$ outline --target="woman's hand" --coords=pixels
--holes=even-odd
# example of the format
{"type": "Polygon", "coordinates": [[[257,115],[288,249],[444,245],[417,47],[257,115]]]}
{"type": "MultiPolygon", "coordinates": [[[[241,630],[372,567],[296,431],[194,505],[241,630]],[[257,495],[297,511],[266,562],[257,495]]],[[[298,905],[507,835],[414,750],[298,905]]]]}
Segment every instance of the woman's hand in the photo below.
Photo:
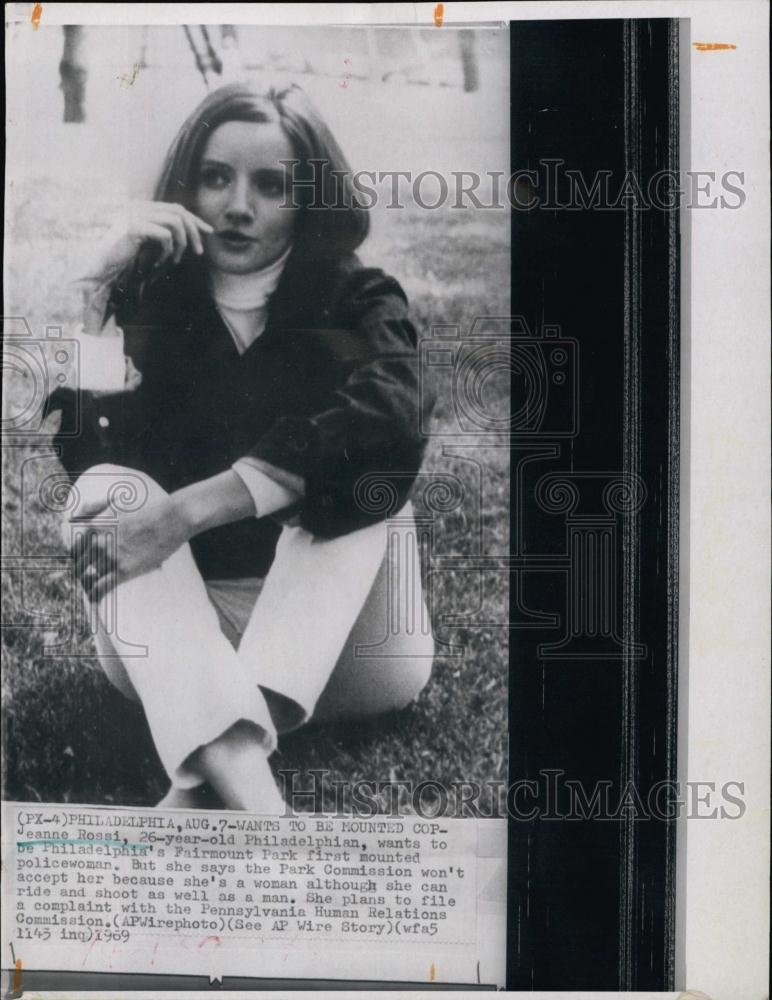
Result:
{"type": "Polygon", "coordinates": [[[108,509],[107,502],[81,506],[78,516],[71,519],[71,523],[81,527],[73,546],[76,573],[91,601],[98,601],[118,584],[157,568],[191,538],[191,527],[174,495],[155,498],[138,508],[130,511],[111,509],[107,518],[103,515],[108,509]]]}
{"type": "Polygon", "coordinates": [[[118,584],[157,568],[192,537],[204,531],[249,517],[255,517],[257,513],[253,498],[238,473],[231,469],[190,485],[168,495],[157,496],[135,509],[128,510],[112,507],[106,499],[80,503],[77,515],[70,518],[70,523],[81,528],[72,547],[76,573],[91,601],[98,601],[118,584]]]}
{"type": "Polygon", "coordinates": [[[99,244],[92,259],[79,279],[99,283],[109,282],[132,262],[143,245],[155,247],[158,252],[156,267],[168,261],[178,264],[187,249],[200,256],[204,250],[202,234],[213,233],[212,227],[180,204],[150,201],[130,202],[99,244]]]}
{"type": "Polygon", "coordinates": [[[179,204],[150,201],[131,201],[97,246],[90,260],[84,265],[74,283],[82,297],[83,321],[84,333],[101,336],[112,282],[135,258],[144,245],[156,251],[155,267],[167,261],[178,263],[188,248],[198,256],[204,252],[202,233],[212,233],[212,227],[179,204]]]}

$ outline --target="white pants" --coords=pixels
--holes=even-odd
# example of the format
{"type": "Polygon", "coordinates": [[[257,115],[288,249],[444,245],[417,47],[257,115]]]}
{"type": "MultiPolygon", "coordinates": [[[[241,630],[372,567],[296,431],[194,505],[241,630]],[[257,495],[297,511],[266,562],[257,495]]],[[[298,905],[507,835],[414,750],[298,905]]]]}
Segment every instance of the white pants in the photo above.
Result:
{"type": "MultiPolygon", "coordinates": [[[[119,585],[90,610],[97,651],[104,673],[126,696],[141,701],[159,756],[172,782],[180,788],[195,787],[203,780],[188,763],[191,755],[242,719],[256,724],[267,752],[276,748],[277,731],[293,729],[307,721],[362,716],[402,708],[415,698],[430,678],[434,645],[421,585],[412,509],[409,505],[395,518],[332,540],[317,539],[300,527],[283,527],[274,561],[265,579],[203,581],[188,544],[178,549],[161,567],[119,585]]],[[[138,488],[151,496],[163,494],[160,485],[136,470],[106,465],[91,469],[74,484],[76,505],[109,496],[119,500],[138,488]]],[[[70,524],[63,526],[70,542],[70,524]]]]}

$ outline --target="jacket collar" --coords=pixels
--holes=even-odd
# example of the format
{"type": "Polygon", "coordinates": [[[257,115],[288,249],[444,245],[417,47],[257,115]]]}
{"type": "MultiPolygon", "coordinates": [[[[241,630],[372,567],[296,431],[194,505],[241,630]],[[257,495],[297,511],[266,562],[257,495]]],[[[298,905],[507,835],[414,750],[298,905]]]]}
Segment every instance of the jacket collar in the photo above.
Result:
{"type": "Polygon", "coordinates": [[[205,357],[213,362],[247,356],[256,344],[266,346],[281,336],[282,330],[325,326],[326,310],[333,284],[335,265],[325,261],[308,261],[301,251],[293,248],[287,259],[278,284],[269,301],[266,325],[262,335],[240,356],[231,334],[218,311],[210,292],[206,276],[196,260],[176,287],[176,291],[171,302],[172,316],[188,316],[187,324],[196,338],[205,357]]]}

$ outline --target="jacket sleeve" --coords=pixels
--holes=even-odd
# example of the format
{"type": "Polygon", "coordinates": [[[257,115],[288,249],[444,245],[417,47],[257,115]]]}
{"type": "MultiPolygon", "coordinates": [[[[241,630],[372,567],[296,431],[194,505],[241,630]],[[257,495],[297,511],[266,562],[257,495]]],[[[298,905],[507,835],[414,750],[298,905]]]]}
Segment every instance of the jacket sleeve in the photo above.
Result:
{"type": "Polygon", "coordinates": [[[293,505],[303,493],[304,485],[300,478],[262,462],[250,456],[236,461],[231,467],[237,474],[252,497],[257,518],[275,513],[293,505]]]}
{"type": "Polygon", "coordinates": [[[58,411],[60,415],[59,426],[53,433],[53,442],[57,448],[63,465],[73,478],[90,466],[108,460],[111,450],[111,436],[106,431],[107,424],[97,411],[96,399],[106,399],[113,401],[102,405],[113,410],[124,408],[124,400],[143,380],[124,350],[123,331],[112,316],[105,321],[102,335],[85,334],[82,324],[76,328],[73,335],[77,345],[76,363],[67,386],[54,386],[44,403],[44,417],[58,411]]]}
{"type": "Polygon", "coordinates": [[[77,388],[86,391],[111,393],[124,391],[127,387],[127,359],[124,352],[123,332],[111,317],[105,325],[105,332],[101,335],[85,334],[82,325],[75,330],[75,338],[78,344],[78,359],[77,388]]]}
{"type": "Polygon", "coordinates": [[[249,452],[251,456],[303,478],[305,494],[288,512],[308,531],[322,537],[336,537],[385,518],[405,505],[421,463],[425,446],[424,430],[433,402],[426,386],[420,385],[416,331],[409,318],[406,297],[398,283],[378,269],[360,269],[349,275],[331,296],[329,308],[329,338],[337,338],[336,355],[343,360],[344,377],[311,416],[280,418],[249,452]]]}

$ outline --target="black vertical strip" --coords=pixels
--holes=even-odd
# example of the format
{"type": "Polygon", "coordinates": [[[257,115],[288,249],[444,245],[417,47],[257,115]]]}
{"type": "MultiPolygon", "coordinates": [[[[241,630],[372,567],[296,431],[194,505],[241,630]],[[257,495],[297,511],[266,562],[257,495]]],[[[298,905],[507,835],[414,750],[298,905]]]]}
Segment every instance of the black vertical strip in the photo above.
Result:
{"type": "MultiPolygon", "coordinates": [[[[678,199],[668,206],[665,183],[659,185],[661,203],[639,214],[629,227],[637,239],[637,256],[631,269],[630,298],[638,312],[630,334],[637,344],[640,419],[634,436],[639,474],[647,486],[650,497],[640,513],[636,536],[639,559],[637,600],[639,636],[648,646],[647,656],[633,666],[634,688],[626,742],[633,748],[635,781],[649,803],[658,789],[677,779],[676,748],[677,736],[680,360],[680,240],[678,199]]],[[[626,912],[621,914],[629,942],[623,987],[637,990],[673,989],[674,980],[675,906],[675,819],[667,817],[668,795],[657,795],[658,812],[648,820],[633,822],[626,850],[633,859],[626,912]]],[[[649,191],[656,178],[679,175],[678,21],[661,19],[629,22],[631,87],[640,96],[628,119],[632,153],[641,182],[649,191]]]]}
{"type": "MultiPolygon", "coordinates": [[[[535,171],[540,204],[529,212],[516,207],[512,215],[512,313],[522,317],[546,359],[548,330],[577,345],[578,434],[513,435],[511,468],[510,707],[510,788],[525,780],[540,785],[538,817],[510,817],[509,838],[507,987],[514,990],[665,990],[673,986],[675,825],[650,809],[669,805],[657,789],[675,780],[678,585],[679,341],[679,239],[677,198],[668,209],[669,183],[657,181],[663,171],[678,171],[678,23],[668,20],[515,22],[511,25],[511,171],[535,171]],[[544,774],[549,771],[577,781],[588,798],[601,781],[607,784],[615,818],[567,820],[545,814],[544,774]],[[598,528],[603,558],[595,559],[589,523],[600,508],[588,487],[594,477],[619,475],[632,494],[640,483],[643,503],[620,503],[616,522],[598,528]],[[611,206],[561,205],[571,188],[558,175],[570,168],[583,178],[586,192],[603,172],[610,177],[611,206]],[[577,519],[548,510],[536,500],[538,481],[557,476],[582,496],[577,519]],[[602,614],[620,640],[617,653],[602,650],[593,623],[602,598],[600,567],[615,589],[602,614]],[[561,640],[570,619],[593,640],[582,655],[561,640]],[[550,206],[545,206],[545,162],[554,172],[550,206]]],[[[553,430],[565,429],[556,407],[568,402],[550,388],[549,403],[553,430]]],[[[513,376],[512,411],[515,415],[523,388],[513,376]]],[[[523,794],[509,805],[532,806],[534,800],[523,794]]],[[[513,195],[527,201],[531,192],[526,183],[513,195]]],[[[571,804],[558,792],[557,809],[571,804]]]]}
{"type": "Polygon", "coordinates": [[[623,673],[621,783],[635,788],[646,806],[646,819],[631,808],[620,826],[619,985],[623,990],[673,989],[675,921],[675,819],[668,817],[667,783],[676,781],[679,473],[680,370],[679,219],[677,203],[668,205],[668,183],[657,178],[678,177],[679,159],[678,21],[664,19],[627,21],[624,30],[625,74],[625,168],[653,203],[643,211],[633,200],[625,211],[625,356],[624,469],[645,482],[649,499],[642,510],[624,518],[624,637],[647,644],[647,654],[642,660],[625,655],[623,673]]]}
{"type": "MultiPolygon", "coordinates": [[[[676,781],[679,773],[677,760],[679,619],[680,513],[681,346],[680,329],[681,305],[681,253],[680,210],[674,206],[667,215],[668,272],[668,402],[667,587],[667,619],[666,709],[665,728],[666,732],[665,763],[666,780],[676,781]]],[[[664,862],[666,871],[664,922],[664,989],[676,990],[676,818],[668,818],[665,830],[664,862]]],[[[680,175],[681,122],[679,69],[680,49],[680,27],[677,19],[670,19],[667,26],[668,92],[667,169],[676,176],[680,175]]]]}
{"type": "MultiPolygon", "coordinates": [[[[557,643],[572,623],[588,622],[587,575],[582,560],[588,549],[589,535],[571,531],[564,515],[547,515],[536,501],[536,485],[543,476],[622,471],[624,211],[560,208],[566,185],[548,180],[565,168],[577,171],[589,192],[601,170],[619,183],[623,174],[624,88],[623,21],[519,22],[511,26],[512,171],[535,171],[540,207],[512,214],[512,312],[524,317],[532,337],[549,361],[548,327],[576,347],[577,434],[570,435],[566,411],[573,398],[549,388],[547,395],[552,420],[538,440],[512,436],[512,540],[526,566],[547,566],[512,578],[510,620],[513,624],[510,646],[510,783],[534,782],[544,793],[546,772],[563,772],[591,797],[597,781],[608,783],[612,802],[618,793],[620,766],[621,659],[541,658],[539,650],[544,643],[557,643]],[[527,610],[556,617],[556,625],[540,627],[527,610]],[[561,560],[562,569],[548,568],[551,559],[561,560]]],[[[510,989],[579,990],[618,988],[619,823],[544,818],[545,795],[540,795],[541,816],[511,818],[509,841],[508,985],[510,989]]],[[[603,535],[615,608],[622,608],[621,546],[603,535]]],[[[512,380],[513,413],[522,402],[523,383],[512,380]]],[[[583,499],[592,515],[603,507],[591,490],[583,499]]],[[[534,802],[526,793],[511,802],[526,812],[534,802]]],[[[515,192],[521,203],[529,201],[528,188],[515,192]]],[[[621,634],[621,617],[613,625],[621,634]]]]}
{"type": "MultiPolygon", "coordinates": [[[[640,471],[641,427],[640,381],[642,324],[640,295],[641,267],[641,242],[640,209],[632,198],[624,205],[624,321],[623,471],[628,478],[640,471]]],[[[639,524],[637,511],[623,513],[623,602],[622,633],[627,646],[622,663],[622,722],[620,768],[620,784],[622,789],[639,786],[637,764],[637,699],[638,660],[630,654],[630,645],[638,641],[639,524]]],[[[634,941],[637,933],[636,879],[636,820],[632,811],[627,811],[620,819],[619,904],[619,989],[632,990],[634,941]]],[[[641,107],[638,21],[626,21],[624,25],[624,158],[625,178],[642,178],[641,134],[641,107]]]]}

